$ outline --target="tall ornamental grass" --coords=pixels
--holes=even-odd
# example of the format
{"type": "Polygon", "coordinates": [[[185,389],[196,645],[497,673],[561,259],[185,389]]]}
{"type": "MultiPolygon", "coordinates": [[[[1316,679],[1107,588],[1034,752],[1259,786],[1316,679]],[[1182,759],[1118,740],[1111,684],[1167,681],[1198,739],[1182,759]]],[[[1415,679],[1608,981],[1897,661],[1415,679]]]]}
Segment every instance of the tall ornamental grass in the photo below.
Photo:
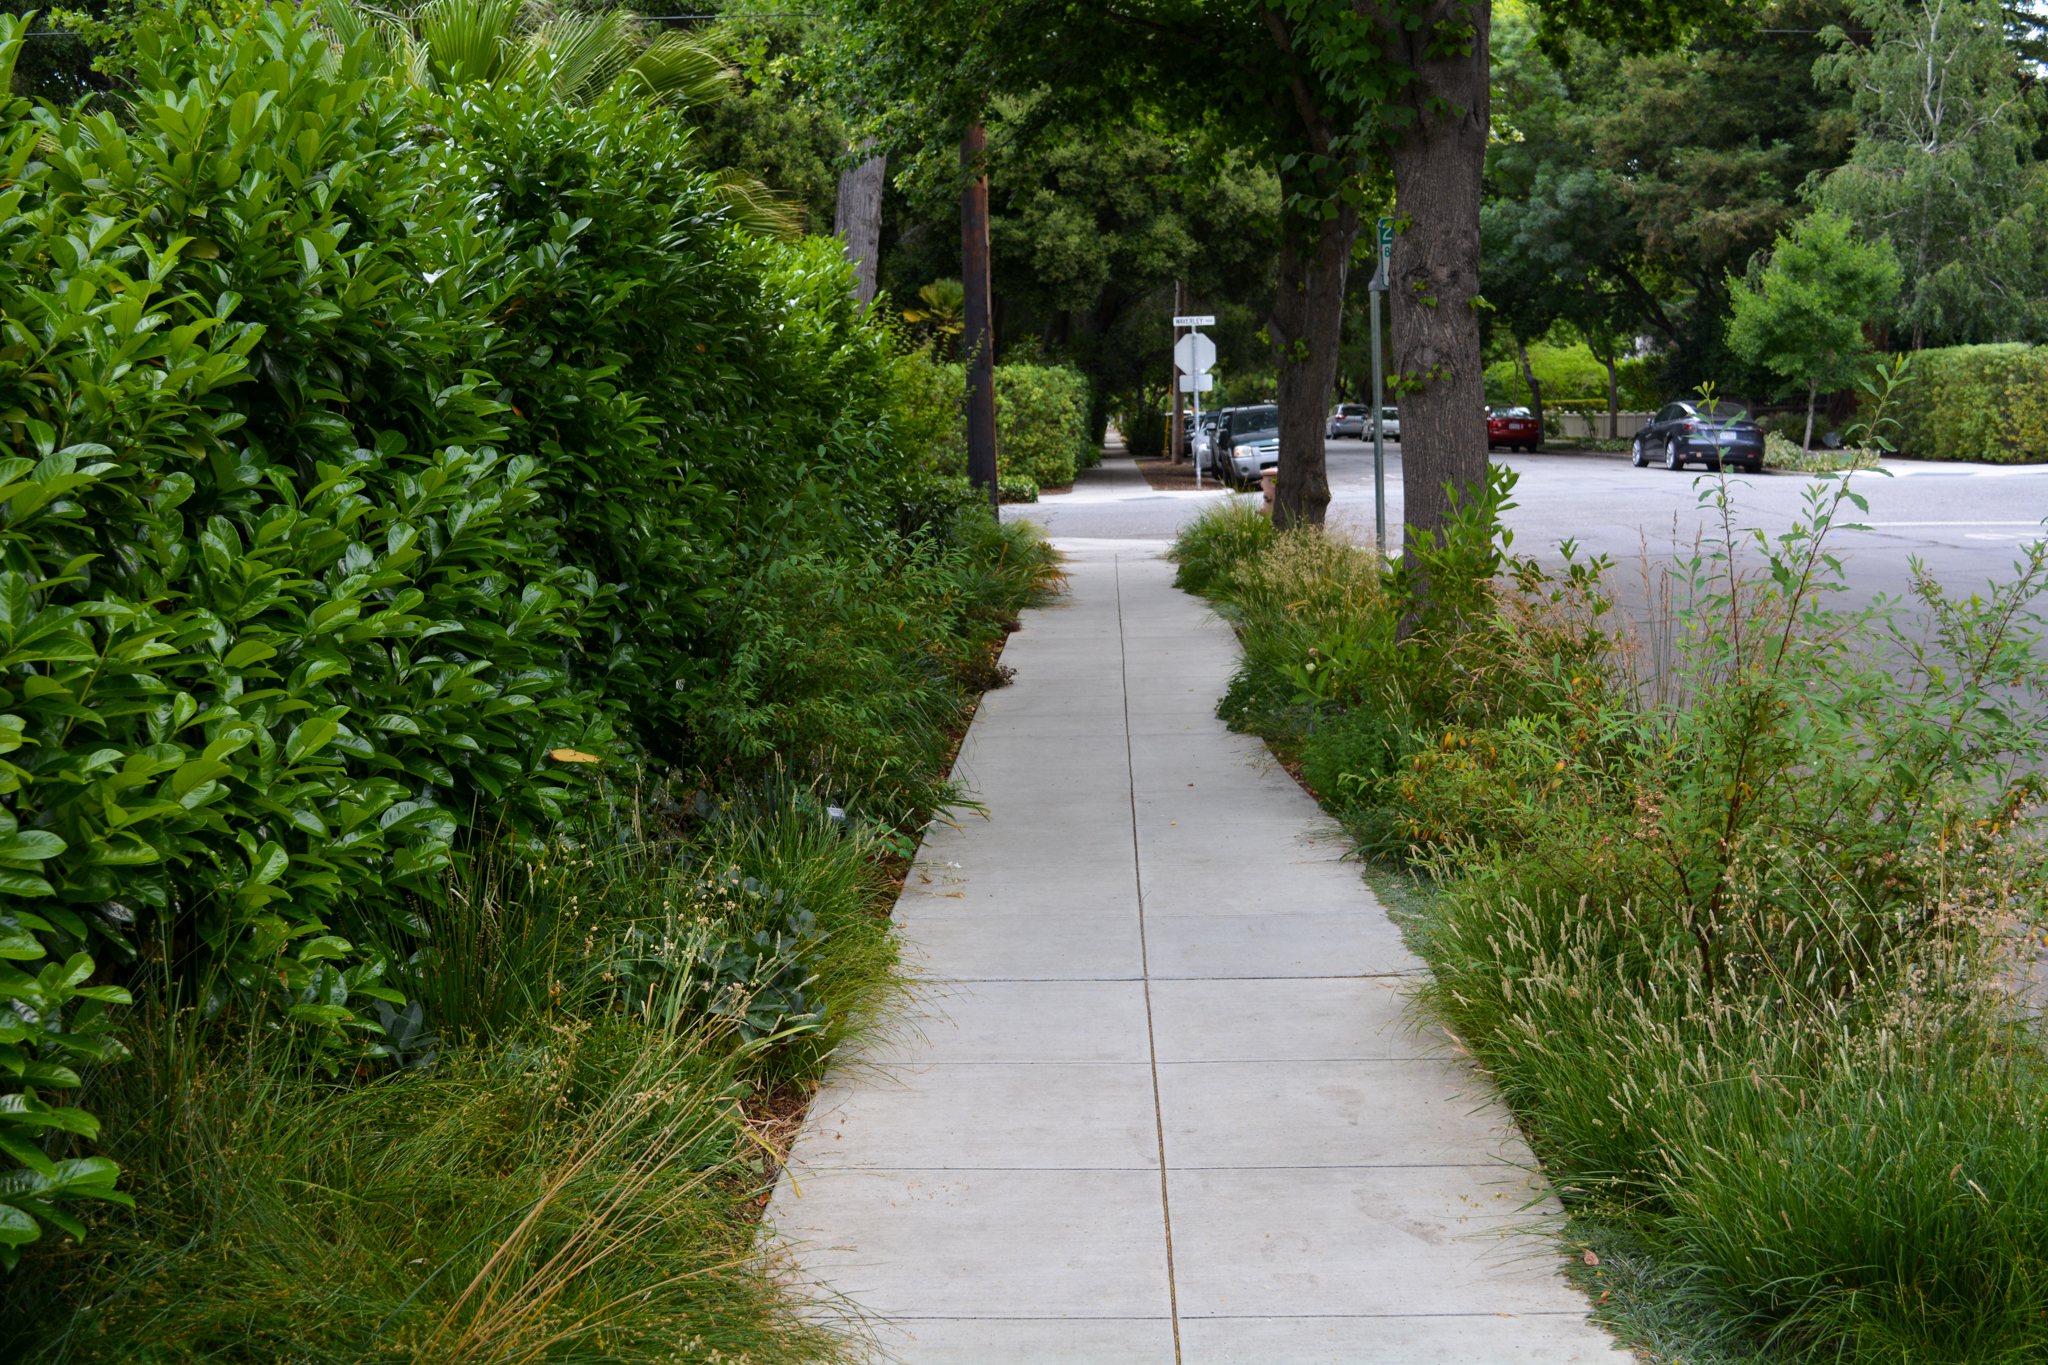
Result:
{"type": "Polygon", "coordinates": [[[1697,1317],[1701,1339],[1741,1336],[1776,1360],[2015,1362],[2048,1356],[2048,1183],[2042,1180],[2048,1080],[2037,1006],[2017,996],[2023,958],[2044,920],[2040,777],[2048,541],[2029,546],[2007,581],[1962,597],[1916,566],[1912,611],[1896,602],[1849,608],[1831,533],[1862,507],[1848,482],[1817,479],[1799,522],[1777,537],[1744,531],[1726,481],[1702,482],[1720,535],[1677,567],[1675,620],[1642,624],[1616,603],[1612,564],[1568,561],[1561,571],[1513,555],[1500,523],[1513,476],[1497,470],[1487,487],[1466,490],[1452,529],[1363,592],[1317,530],[1235,541],[1223,512],[1190,531],[1179,550],[1244,637],[1244,663],[1219,711],[1232,725],[1265,734],[1372,853],[1434,875],[1439,891],[1409,929],[1433,971],[1421,999],[1493,1077],[1574,1214],[1620,1230],[1657,1260],[1667,1293],[1697,1317]],[[1320,591],[1294,581],[1293,567],[1328,562],[1320,591]]]}

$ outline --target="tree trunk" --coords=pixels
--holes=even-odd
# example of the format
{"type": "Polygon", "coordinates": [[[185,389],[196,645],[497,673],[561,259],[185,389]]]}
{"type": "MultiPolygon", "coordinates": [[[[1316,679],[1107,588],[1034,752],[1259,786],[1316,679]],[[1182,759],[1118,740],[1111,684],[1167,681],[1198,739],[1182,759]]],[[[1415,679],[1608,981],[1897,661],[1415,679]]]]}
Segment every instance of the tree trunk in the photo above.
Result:
{"type": "Polygon", "coordinates": [[[1611,440],[1616,438],[1618,433],[1618,369],[1614,359],[1611,355],[1604,360],[1608,378],[1609,419],[1607,437],[1611,440]]]}
{"type": "MultiPolygon", "coordinates": [[[[1285,96],[1271,95],[1276,116],[1296,119],[1319,167],[1305,172],[1283,170],[1282,185],[1288,188],[1290,173],[1330,215],[1310,218],[1283,210],[1277,298],[1266,329],[1276,362],[1279,458],[1273,517],[1278,530],[1300,523],[1322,524],[1330,498],[1326,467],[1325,424],[1336,377],[1348,267],[1360,219],[1355,196],[1343,192],[1358,167],[1354,153],[1336,151],[1330,121],[1298,71],[1285,96]]],[[[1257,8],[1285,60],[1298,62],[1292,31],[1282,9],[1262,0],[1257,8]]]]}
{"type": "MultiPolygon", "coordinates": [[[[1179,383],[1172,384],[1171,402],[1172,406],[1171,424],[1168,435],[1168,446],[1172,463],[1181,464],[1184,451],[1183,433],[1185,408],[1188,398],[1181,393],[1179,383]]],[[[1176,280],[1174,288],[1174,312],[1176,316],[1185,316],[1190,312],[1185,284],[1176,280]]],[[[1174,344],[1177,348],[1183,332],[1178,325],[1170,329],[1174,344]]],[[[1180,373],[1176,365],[1168,367],[1177,380],[1180,373]]]]}
{"type": "Polygon", "coordinates": [[[1389,293],[1394,337],[1393,386],[1401,408],[1404,506],[1409,548],[1423,532],[1441,536],[1453,507],[1451,489],[1484,481],[1487,464],[1484,383],[1479,328],[1472,302],[1479,294],[1481,184],[1489,130],[1489,0],[1439,0],[1419,7],[1417,27],[1400,21],[1410,7],[1390,5],[1379,11],[1386,59],[1416,72],[1400,99],[1414,113],[1405,134],[1391,149],[1397,219],[1404,225],[1395,240],[1389,293]],[[1425,55],[1432,44],[1442,44],[1439,25],[1449,32],[1470,25],[1470,51],[1425,55]]]}
{"type": "Polygon", "coordinates": [[[843,241],[845,253],[855,272],[854,296],[864,309],[872,301],[877,291],[877,269],[883,192],[885,183],[886,156],[874,156],[839,176],[834,233],[843,241]]]}
{"type": "Polygon", "coordinates": [[[994,334],[992,329],[988,219],[988,179],[982,164],[985,147],[985,130],[979,122],[970,128],[960,147],[961,167],[971,177],[963,189],[961,208],[963,285],[965,309],[962,349],[966,370],[965,418],[969,479],[987,494],[992,507],[998,505],[999,466],[994,401],[994,334]]]}
{"type": "Polygon", "coordinates": [[[1802,448],[1810,451],[1812,447],[1815,407],[1817,395],[1817,380],[1810,385],[1805,432],[1802,448]]]}
{"type": "Polygon", "coordinates": [[[1516,346],[1525,382],[1531,394],[1532,402],[1532,412],[1540,434],[1546,431],[1543,402],[1540,382],[1535,375],[1529,360],[1525,343],[1517,337],[1516,346]]]}
{"type": "Polygon", "coordinates": [[[1348,267],[1359,224],[1358,207],[1345,202],[1334,216],[1311,222],[1291,216],[1282,235],[1276,304],[1266,326],[1278,373],[1279,463],[1273,514],[1275,528],[1284,529],[1297,523],[1323,524],[1330,497],[1326,463],[1326,421],[1336,379],[1348,267]]]}

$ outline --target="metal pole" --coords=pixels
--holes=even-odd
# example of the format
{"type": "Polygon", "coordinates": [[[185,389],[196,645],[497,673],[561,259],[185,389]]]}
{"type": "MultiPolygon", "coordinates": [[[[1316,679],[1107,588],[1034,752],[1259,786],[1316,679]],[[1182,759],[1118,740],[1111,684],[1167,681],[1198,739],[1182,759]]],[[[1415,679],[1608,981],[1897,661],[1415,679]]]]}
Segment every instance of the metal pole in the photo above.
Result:
{"type": "MultiPolygon", "coordinates": [[[[1197,434],[1201,424],[1200,375],[1206,371],[1196,373],[1192,387],[1193,409],[1197,434]]],[[[1193,453],[1197,490],[1202,489],[1202,464],[1198,451],[1193,453]]],[[[1199,336],[1199,326],[1190,328],[1190,335],[1199,336]]]]}
{"type": "Polygon", "coordinates": [[[1386,554],[1386,507],[1382,401],[1383,373],[1380,310],[1381,298],[1385,288],[1384,263],[1377,269],[1369,291],[1371,314],[1373,444],[1376,528],[1376,545],[1383,561],[1386,554]]]}
{"type": "Polygon", "coordinates": [[[963,191],[961,207],[965,358],[967,375],[966,424],[969,479],[986,491],[992,506],[999,506],[997,443],[994,396],[988,219],[988,179],[980,164],[985,146],[985,129],[978,123],[969,129],[960,149],[961,167],[974,175],[963,191]]]}

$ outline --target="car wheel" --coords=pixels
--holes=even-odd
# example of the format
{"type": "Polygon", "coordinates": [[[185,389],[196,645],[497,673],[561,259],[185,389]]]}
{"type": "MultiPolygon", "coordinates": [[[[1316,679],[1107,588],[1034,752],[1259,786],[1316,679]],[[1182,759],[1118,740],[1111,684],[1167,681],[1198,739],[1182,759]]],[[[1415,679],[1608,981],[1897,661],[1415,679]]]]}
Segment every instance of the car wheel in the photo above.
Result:
{"type": "Polygon", "coordinates": [[[1676,437],[1667,440],[1665,451],[1664,466],[1668,471],[1679,472],[1683,470],[1685,462],[1676,437]]]}
{"type": "Polygon", "coordinates": [[[1642,435],[1638,434],[1634,439],[1632,450],[1632,465],[1637,468],[1647,467],[1648,461],[1648,452],[1642,435]]]}

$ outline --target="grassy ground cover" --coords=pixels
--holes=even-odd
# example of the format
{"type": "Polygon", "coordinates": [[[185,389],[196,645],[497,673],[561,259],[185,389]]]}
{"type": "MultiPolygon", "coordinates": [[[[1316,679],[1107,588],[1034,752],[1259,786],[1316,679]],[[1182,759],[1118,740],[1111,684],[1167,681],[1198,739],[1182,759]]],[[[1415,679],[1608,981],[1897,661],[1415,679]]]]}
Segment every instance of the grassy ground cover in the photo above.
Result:
{"type": "Polygon", "coordinates": [[[1343,538],[1308,528],[1276,536],[1247,504],[1215,508],[1179,540],[1180,580],[1236,622],[1246,655],[1219,714],[1269,740],[1373,858],[1422,878],[1402,917],[1434,975],[1421,1000],[1493,1077],[1567,1206],[1580,1267],[1606,1317],[1663,1360],[2022,1361],[2048,1352],[2048,1187],[2040,1181],[2048,1092],[2039,1022],[2010,990],[2016,951],[2042,915],[2038,709],[2044,674],[2037,600],[2048,583],[2048,544],[2027,549],[2009,581],[1963,599],[1921,575],[1913,607],[1842,608],[1827,536],[1856,506],[1841,481],[1815,480],[1802,523],[1775,539],[1744,533],[1725,483],[1708,489],[1724,534],[1696,560],[1678,565],[1668,617],[1629,620],[1615,602],[1615,566],[1583,562],[1549,570],[1514,555],[1499,523],[1513,475],[1497,469],[1487,489],[1469,491],[1452,533],[1393,570],[1343,538]]]}

